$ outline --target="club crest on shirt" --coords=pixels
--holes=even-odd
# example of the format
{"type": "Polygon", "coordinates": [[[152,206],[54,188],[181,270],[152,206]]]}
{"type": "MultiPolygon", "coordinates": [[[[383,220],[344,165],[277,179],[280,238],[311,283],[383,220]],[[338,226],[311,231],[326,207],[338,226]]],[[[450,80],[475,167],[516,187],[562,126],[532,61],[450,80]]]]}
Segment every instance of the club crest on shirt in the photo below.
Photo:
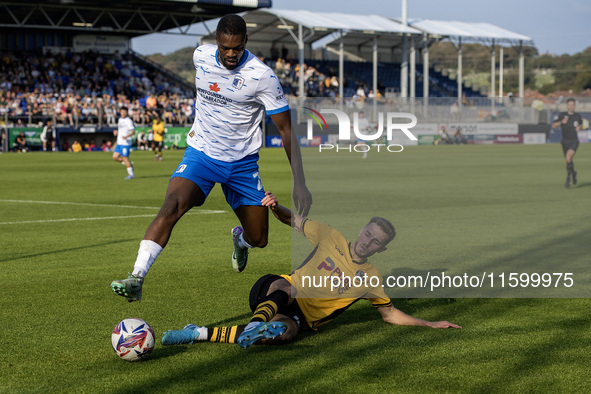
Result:
{"type": "Polygon", "coordinates": [[[243,86],[245,79],[238,75],[236,75],[233,80],[232,85],[234,88],[240,90],[243,86]]]}
{"type": "Polygon", "coordinates": [[[282,88],[279,86],[277,86],[277,92],[276,101],[279,101],[284,100],[285,96],[284,96],[282,88]]]}

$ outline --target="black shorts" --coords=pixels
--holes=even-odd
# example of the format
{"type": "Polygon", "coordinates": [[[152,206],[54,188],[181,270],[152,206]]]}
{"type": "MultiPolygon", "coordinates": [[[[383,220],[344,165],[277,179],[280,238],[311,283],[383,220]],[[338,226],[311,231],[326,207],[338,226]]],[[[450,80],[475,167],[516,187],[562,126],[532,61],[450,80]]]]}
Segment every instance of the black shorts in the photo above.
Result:
{"type": "Polygon", "coordinates": [[[164,149],[163,148],[163,141],[153,141],[152,143],[154,147],[160,150],[164,149]]]}
{"type": "Polygon", "coordinates": [[[562,140],[561,143],[563,150],[564,155],[566,155],[566,153],[568,150],[572,150],[576,152],[577,149],[579,145],[579,141],[577,140],[562,140]]]}
{"type": "MultiPolygon", "coordinates": [[[[278,275],[272,274],[268,274],[258,279],[253,286],[250,292],[249,300],[250,308],[254,312],[256,308],[261,302],[261,300],[266,296],[270,286],[274,281],[285,278],[278,275]]],[[[297,324],[298,332],[306,328],[307,324],[303,314],[295,299],[289,306],[279,309],[278,313],[286,316],[293,320],[297,324]]]]}

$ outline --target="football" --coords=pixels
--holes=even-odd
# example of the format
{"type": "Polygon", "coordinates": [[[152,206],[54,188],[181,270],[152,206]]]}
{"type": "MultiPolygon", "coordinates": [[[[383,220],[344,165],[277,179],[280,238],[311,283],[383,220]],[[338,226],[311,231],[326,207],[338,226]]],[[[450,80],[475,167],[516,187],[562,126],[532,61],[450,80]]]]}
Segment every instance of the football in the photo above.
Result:
{"type": "Polygon", "coordinates": [[[155,337],[154,332],[150,325],[142,319],[136,318],[129,318],[122,321],[115,326],[111,338],[112,346],[116,354],[121,358],[127,361],[136,361],[144,359],[150,354],[154,347],[155,343],[155,337]]]}

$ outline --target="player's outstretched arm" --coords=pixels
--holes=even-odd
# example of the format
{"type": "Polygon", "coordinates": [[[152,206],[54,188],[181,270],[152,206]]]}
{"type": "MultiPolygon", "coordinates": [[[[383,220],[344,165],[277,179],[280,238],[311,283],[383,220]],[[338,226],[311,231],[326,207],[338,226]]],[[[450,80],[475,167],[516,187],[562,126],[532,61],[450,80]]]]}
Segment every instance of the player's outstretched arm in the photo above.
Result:
{"type": "Polygon", "coordinates": [[[295,207],[298,213],[305,217],[308,215],[312,201],[312,197],[306,185],[301,156],[300,148],[296,138],[292,132],[290,110],[275,114],[270,116],[279,130],[286,154],[290,163],[294,180],[293,198],[295,207]]]}
{"type": "Polygon", "coordinates": [[[288,208],[283,206],[278,203],[278,198],[269,191],[265,192],[265,197],[261,201],[261,205],[269,207],[277,219],[283,223],[289,225],[299,231],[300,231],[303,217],[295,213],[288,208]]]}
{"type": "Polygon", "coordinates": [[[433,322],[420,319],[408,315],[392,306],[387,307],[382,307],[378,308],[378,310],[382,316],[383,320],[389,324],[398,325],[426,326],[434,328],[462,328],[461,326],[451,323],[447,321],[439,321],[433,322]]]}

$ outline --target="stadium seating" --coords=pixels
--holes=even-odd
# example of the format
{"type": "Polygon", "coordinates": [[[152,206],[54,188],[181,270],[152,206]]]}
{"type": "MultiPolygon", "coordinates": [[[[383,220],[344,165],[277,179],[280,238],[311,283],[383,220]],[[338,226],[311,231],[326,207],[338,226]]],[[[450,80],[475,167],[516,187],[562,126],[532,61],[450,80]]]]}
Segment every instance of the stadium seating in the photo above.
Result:
{"type": "Polygon", "coordinates": [[[148,111],[145,104],[150,94],[156,98],[156,110],[171,123],[184,123],[193,116],[191,112],[185,109],[188,105],[191,109],[194,95],[189,83],[180,83],[131,53],[109,55],[92,52],[57,54],[43,54],[39,52],[14,51],[0,53],[0,114],[6,123],[15,125],[36,124],[50,117],[55,117],[58,124],[67,124],[74,125],[92,123],[112,124],[116,122],[118,108],[125,106],[137,111],[136,118],[141,123],[148,121],[155,111],[148,111]]]}
{"type": "MultiPolygon", "coordinates": [[[[345,79],[344,96],[349,97],[353,95],[359,86],[364,86],[366,95],[373,83],[373,64],[368,62],[360,62],[344,61],[345,79]]],[[[451,79],[433,68],[429,68],[429,84],[430,97],[457,97],[458,92],[457,87],[457,81],[451,79]]],[[[400,90],[400,63],[386,63],[382,62],[378,64],[378,88],[383,96],[385,93],[385,88],[392,88],[396,91],[400,90]]],[[[317,78],[311,81],[323,80],[337,73],[338,67],[338,61],[328,61],[306,60],[305,65],[312,65],[318,74],[317,78]]],[[[416,93],[416,97],[422,97],[423,93],[423,76],[422,69],[417,68],[415,89],[416,93]]],[[[462,90],[466,97],[484,97],[478,92],[469,87],[464,86],[462,90]]],[[[313,86],[309,84],[307,79],[308,96],[321,95],[319,91],[313,86]]],[[[269,65],[273,66],[273,62],[269,65]]]]}
{"type": "MultiPolygon", "coordinates": [[[[148,123],[158,112],[168,124],[191,124],[194,114],[194,92],[189,82],[181,81],[167,70],[132,52],[110,55],[93,52],[56,54],[24,51],[0,52],[0,114],[6,124],[22,125],[39,123],[53,116],[58,125],[103,124],[115,124],[120,106],[129,106],[132,119],[139,124],[148,123]]],[[[338,78],[338,61],[307,60],[305,64],[305,92],[308,97],[337,97],[339,93],[338,78]]],[[[353,97],[361,87],[368,98],[373,78],[373,67],[372,63],[347,61],[344,65],[345,72],[344,97],[353,97]]],[[[298,95],[299,64],[279,61],[264,60],[276,72],[287,96],[298,95]]],[[[383,62],[378,64],[378,88],[382,96],[386,96],[386,90],[400,92],[400,64],[383,62]]],[[[430,97],[457,97],[457,82],[431,67],[429,74],[430,97]]],[[[424,80],[422,69],[417,67],[415,91],[417,97],[422,97],[424,80]]],[[[464,86],[463,95],[467,98],[483,98],[478,92],[464,86]]]]}

